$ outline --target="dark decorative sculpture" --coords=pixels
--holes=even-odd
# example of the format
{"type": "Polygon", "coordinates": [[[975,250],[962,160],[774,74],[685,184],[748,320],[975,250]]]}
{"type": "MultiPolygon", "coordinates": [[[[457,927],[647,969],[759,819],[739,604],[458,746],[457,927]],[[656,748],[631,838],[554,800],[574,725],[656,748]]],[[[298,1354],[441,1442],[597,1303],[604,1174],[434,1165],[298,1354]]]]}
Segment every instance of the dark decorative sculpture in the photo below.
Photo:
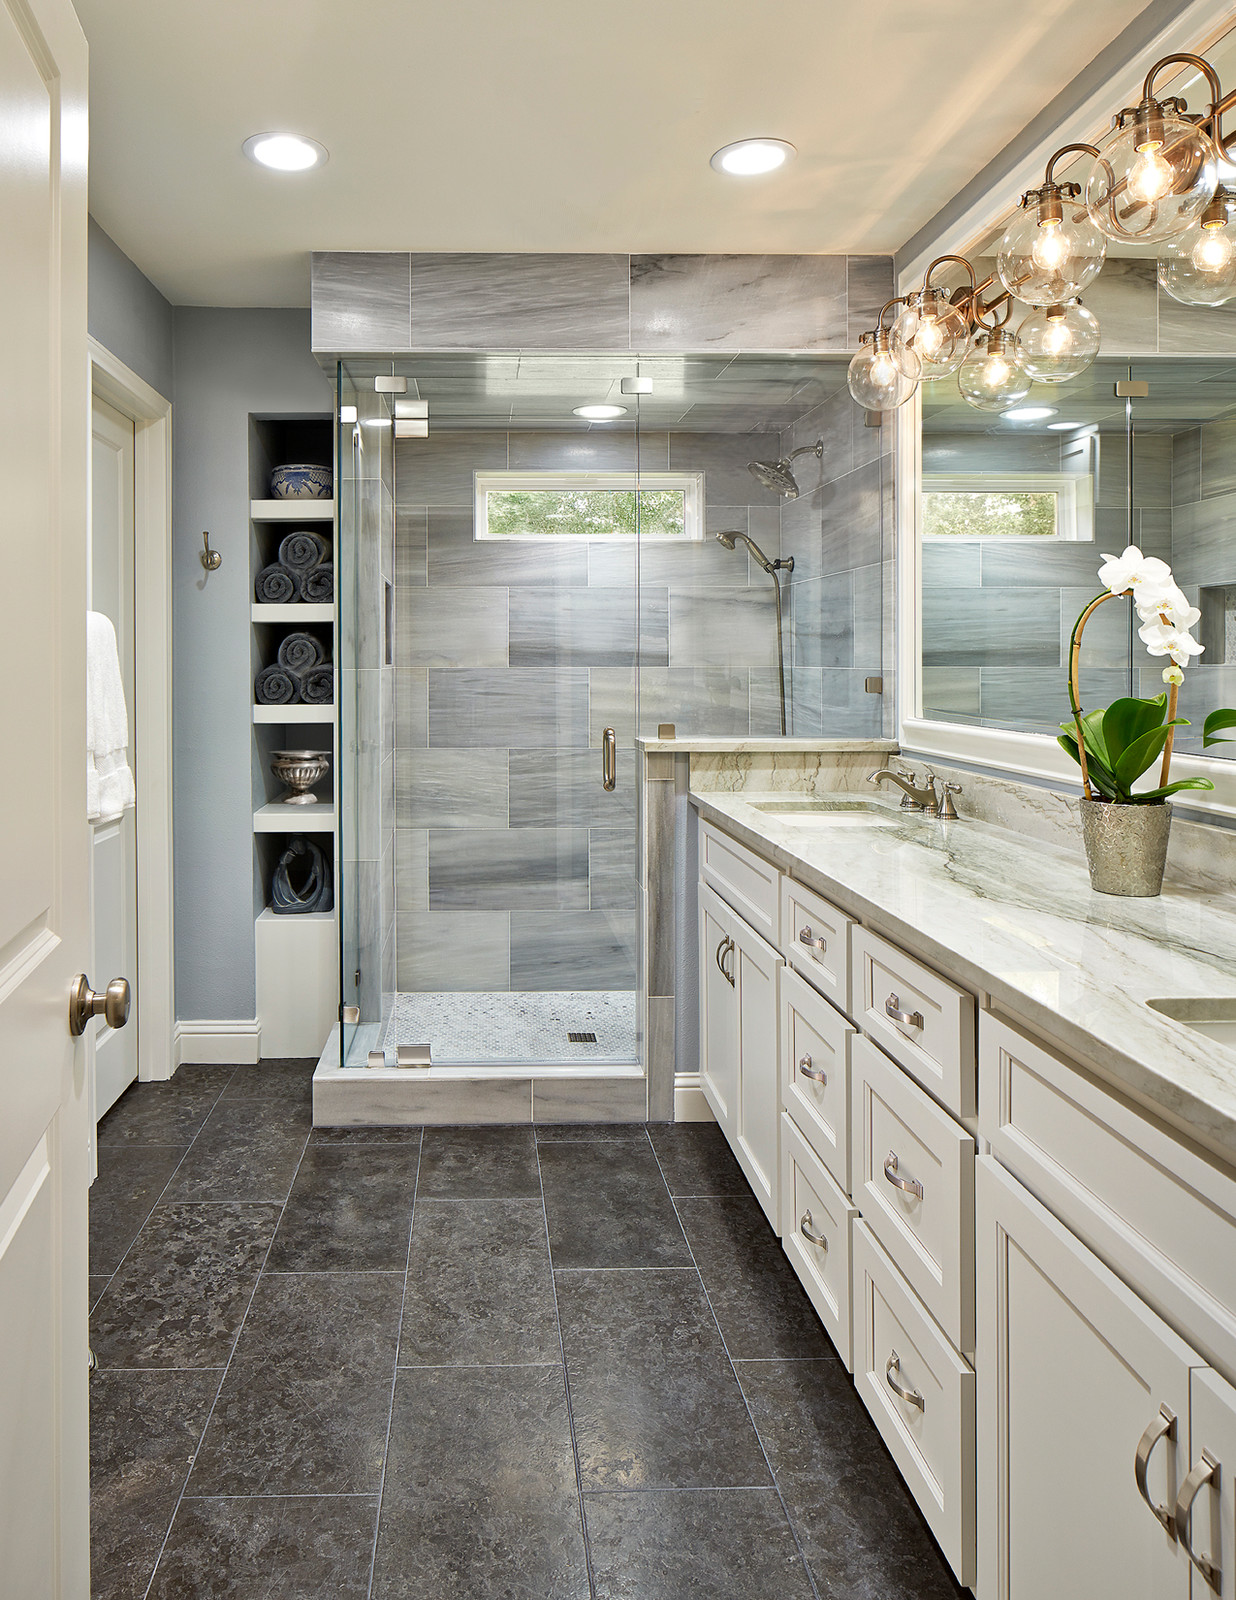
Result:
{"type": "Polygon", "coordinates": [[[329,862],[321,848],[309,839],[297,838],[291,841],[280,857],[272,880],[271,909],[278,914],[306,914],[331,911],[333,907],[333,876],[329,862]]]}

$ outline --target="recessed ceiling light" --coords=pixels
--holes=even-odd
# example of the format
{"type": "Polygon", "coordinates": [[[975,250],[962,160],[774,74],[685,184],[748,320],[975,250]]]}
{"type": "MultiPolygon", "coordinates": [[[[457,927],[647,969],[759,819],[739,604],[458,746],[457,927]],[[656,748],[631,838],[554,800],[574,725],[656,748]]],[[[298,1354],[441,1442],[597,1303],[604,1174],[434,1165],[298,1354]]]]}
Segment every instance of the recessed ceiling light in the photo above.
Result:
{"type": "Polygon", "coordinates": [[[736,175],[761,175],[777,169],[796,153],[793,145],[783,140],[771,138],[753,138],[733,142],[716,151],[711,158],[710,164],[716,170],[736,175]]]}
{"type": "Polygon", "coordinates": [[[1050,431],[1065,431],[1079,429],[1088,425],[1077,422],[1055,422],[1048,425],[1050,431]]]}
{"type": "Polygon", "coordinates": [[[328,161],[328,150],[317,141],[298,135],[267,132],[251,136],[242,145],[243,153],[257,164],[277,171],[292,172],[308,170],[328,161]]]}
{"type": "Polygon", "coordinates": [[[1056,414],[1056,408],[1040,407],[1020,407],[1002,411],[1001,416],[1007,420],[1030,422],[1043,420],[1056,414]]]}
{"type": "Polygon", "coordinates": [[[611,420],[626,414],[628,409],[622,406],[607,404],[594,404],[581,406],[573,409],[573,415],[590,420],[611,420]]]}

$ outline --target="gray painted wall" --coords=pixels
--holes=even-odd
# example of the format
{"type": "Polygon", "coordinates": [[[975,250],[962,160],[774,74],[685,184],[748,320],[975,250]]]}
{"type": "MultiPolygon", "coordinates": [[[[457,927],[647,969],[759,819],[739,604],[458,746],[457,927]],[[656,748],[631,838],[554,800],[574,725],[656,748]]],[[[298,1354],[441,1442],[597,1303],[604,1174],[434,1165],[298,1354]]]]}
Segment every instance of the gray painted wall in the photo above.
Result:
{"type": "Polygon", "coordinates": [[[89,334],[166,398],[171,398],[173,383],[173,308],[92,217],[89,221],[88,248],[88,328],[89,334]]]}
{"type": "Polygon", "coordinates": [[[330,415],[334,403],[329,381],[309,352],[309,312],[298,310],[175,308],[175,349],[173,486],[174,781],[177,1016],[181,1019],[251,1019],[255,1016],[253,786],[252,773],[249,482],[249,415],[330,415]],[[219,571],[206,575],[198,558],[203,529],[224,557],[219,571]]]}

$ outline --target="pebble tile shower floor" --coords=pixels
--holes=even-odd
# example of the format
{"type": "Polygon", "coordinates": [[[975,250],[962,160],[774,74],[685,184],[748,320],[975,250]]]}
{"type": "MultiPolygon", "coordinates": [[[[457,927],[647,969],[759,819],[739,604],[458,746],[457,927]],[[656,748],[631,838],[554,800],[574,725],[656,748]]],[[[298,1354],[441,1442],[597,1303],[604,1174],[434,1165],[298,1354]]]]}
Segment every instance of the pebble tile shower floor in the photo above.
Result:
{"type": "Polygon", "coordinates": [[[881,1600],[957,1600],[957,1589],[718,1130],[705,1125],[312,1130],[309,1062],[265,1062],[259,1067],[182,1067],[171,1084],[133,1086],[100,1125],[99,1176],[91,1192],[93,1600],[881,1600]]]}

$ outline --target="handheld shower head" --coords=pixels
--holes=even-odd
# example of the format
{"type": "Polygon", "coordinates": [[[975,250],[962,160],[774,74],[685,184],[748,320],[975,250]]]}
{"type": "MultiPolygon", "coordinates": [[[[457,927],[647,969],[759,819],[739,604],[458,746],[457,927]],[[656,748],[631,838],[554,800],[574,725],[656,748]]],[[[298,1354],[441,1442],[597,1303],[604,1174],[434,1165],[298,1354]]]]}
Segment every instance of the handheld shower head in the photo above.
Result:
{"type": "Polygon", "coordinates": [[[736,549],[736,541],[741,540],[746,544],[753,558],[764,571],[775,576],[777,568],[775,563],[769,559],[748,534],[737,531],[722,531],[713,536],[726,549],[732,551],[736,549]]]}
{"type": "Polygon", "coordinates": [[[822,460],[823,442],[822,437],[813,445],[802,447],[774,462],[756,460],[748,463],[748,470],[762,486],[775,492],[787,499],[797,498],[801,491],[792,469],[792,462],[801,454],[812,454],[822,460]]]}

